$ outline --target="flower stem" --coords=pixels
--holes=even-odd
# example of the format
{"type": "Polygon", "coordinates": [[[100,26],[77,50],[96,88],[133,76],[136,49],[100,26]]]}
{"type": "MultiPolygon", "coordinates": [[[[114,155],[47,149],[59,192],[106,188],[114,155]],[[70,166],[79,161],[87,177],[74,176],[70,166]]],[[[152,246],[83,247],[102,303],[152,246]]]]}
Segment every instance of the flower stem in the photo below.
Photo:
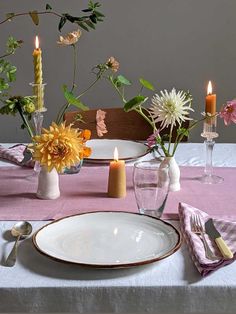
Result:
{"type": "MultiPolygon", "coordinates": [[[[177,135],[176,142],[173,149],[172,156],[174,156],[176,150],[178,146],[178,145],[181,141],[185,135],[184,133],[182,134],[178,136],[177,135]]],[[[201,119],[196,121],[191,125],[186,130],[190,131],[191,130],[200,122],[204,121],[207,117],[207,116],[201,119]]]]}
{"type": "MultiPolygon", "coordinates": [[[[56,121],[57,124],[61,123],[64,115],[67,109],[68,109],[70,105],[71,104],[68,103],[64,104],[60,110],[57,118],[56,121]]],[[[102,75],[103,74],[99,74],[94,82],[80,94],[75,98],[79,99],[84,95],[98,82],[102,75]]]]}
{"type": "MultiPolygon", "coordinates": [[[[11,20],[16,17],[20,16],[29,15],[29,12],[22,12],[24,13],[19,13],[15,14],[12,16],[11,16],[0,22],[0,25],[5,23],[6,22],[11,20]]],[[[53,11],[43,11],[41,12],[37,12],[38,15],[47,14],[51,14],[61,18],[63,16],[53,11]]]]}
{"type": "Polygon", "coordinates": [[[0,55],[0,59],[7,57],[13,54],[13,52],[10,52],[5,54],[1,56],[0,55]]]}
{"type": "Polygon", "coordinates": [[[172,137],[173,128],[173,124],[171,124],[169,136],[168,152],[168,154],[170,154],[170,150],[172,137]]]}
{"type": "Polygon", "coordinates": [[[146,111],[146,108],[143,108],[140,106],[134,109],[136,112],[137,112],[150,124],[154,131],[156,130],[156,127],[154,122],[150,119],[148,117],[145,113],[144,114],[142,109],[145,109],[146,111]]]}
{"type": "Polygon", "coordinates": [[[77,62],[77,50],[76,45],[73,44],[72,46],[73,48],[73,77],[71,91],[72,92],[75,86],[76,78],[77,62]]]}
{"type": "Polygon", "coordinates": [[[109,76],[108,79],[119,95],[124,104],[126,103],[126,99],[124,97],[124,90],[122,93],[113,81],[113,80],[112,76],[109,76]]]}
{"type": "Polygon", "coordinates": [[[80,98],[88,92],[101,78],[102,76],[102,72],[100,75],[99,73],[97,77],[95,81],[94,79],[94,82],[80,94],[75,98],[79,99],[80,98]]]}
{"type": "Polygon", "coordinates": [[[21,106],[17,106],[18,111],[26,128],[31,138],[34,136],[33,131],[32,131],[30,126],[25,116],[20,107],[21,106]]]}

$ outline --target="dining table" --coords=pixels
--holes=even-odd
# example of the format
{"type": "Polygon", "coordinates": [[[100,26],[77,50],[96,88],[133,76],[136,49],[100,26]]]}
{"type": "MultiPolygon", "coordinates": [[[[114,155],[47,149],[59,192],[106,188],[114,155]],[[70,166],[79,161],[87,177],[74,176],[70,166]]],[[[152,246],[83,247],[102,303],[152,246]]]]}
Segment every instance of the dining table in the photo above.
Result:
{"type": "MultiPolygon", "coordinates": [[[[226,313],[236,313],[236,263],[232,263],[204,277],[200,275],[192,260],[186,243],[183,238],[181,247],[175,253],[160,261],[134,267],[114,269],[101,269],[59,262],[41,254],[34,248],[31,235],[20,242],[15,267],[6,267],[5,261],[14,243],[10,233],[11,227],[22,218],[19,214],[19,219],[7,214],[0,222],[1,235],[0,240],[0,312],[10,313],[15,312],[42,312],[113,313],[226,313]]],[[[175,155],[176,160],[182,171],[186,166],[199,174],[204,174],[205,156],[205,148],[204,143],[180,143],[175,155]]],[[[227,176],[232,168],[236,168],[236,143],[217,143],[214,148],[213,155],[214,173],[219,170],[221,174],[228,169],[227,176]]],[[[5,170],[5,177],[0,182],[0,192],[4,185],[4,180],[16,180],[18,171],[23,168],[1,158],[0,165],[0,172],[5,170]],[[16,176],[8,176],[7,169],[16,169],[16,176]]],[[[40,214],[30,221],[34,233],[54,219],[61,218],[62,215],[50,217],[46,215],[40,216],[41,207],[39,201],[37,207],[32,205],[32,210],[40,214]]],[[[99,205],[99,195],[94,192],[92,201],[86,203],[86,195],[76,198],[78,213],[86,211],[86,205],[90,212],[99,205]]],[[[180,193],[180,198],[176,197],[176,203],[171,203],[166,206],[175,207],[170,210],[170,215],[165,215],[165,210],[162,218],[180,230],[178,215],[178,201],[182,201],[180,193]]],[[[109,169],[107,164],[96,165],[85,161],[82,167],[83,172],[66,176],[76,178],[94,169],[99,173],[100,169],[109,169]]],[[[224,217],[224,202],[221,202],[220,185],[215,184],[217,191],[216,200],[218,207],[217,217],[224,217]]],[[[209,190],[209,185],[198,182],[201,195],[197,194],[198,203],[189,205],[202,206],[201,197],[206,197],[209,190]]],[[[0,204],[0,213],[6,204],[13,208],[16,204],[11,196],[5,198],[0,204]]],[[[20,203],[22,213],[25,205],[30,211],[31,197],[24,196],[24,202],[20,203]]],[[[133,212],[138,212],[134,198],[131,194],[129,203],[133,212]]],[[[230,193],[235,197],[236,175],[232,180],[230,193]]],[[[235,212],[229,219],[236,221],[236,205],[231,203],[231,212],[235,212]]],[[[131,173],[135,161],[128,161],[125,168],[131,173]]],[[[153,154],[149,153],[137,160],[149,160],[153,158],[153,154]]],[[[214,207],[214,194],[209,194],[211,201],[210,206],[214,207]]],[[[186,181],[181,188],[186,189],[191,182],[186,181]]],[[[126,211],[121,200],[120,210],[126,211]]],[[[8,147],[14,143],[4,143],[3,146],[8,147]]],[[[196,193],[198,189],[193,189],[192,194],[196,193]]],[[[108,211],[109,202],[105,206],[108,211]]],[[[70,207],[67,214],[71,214],[70,207]]],[[[79,183],[76,189],[80,189],[79,183]]],[[[50,200],[52,205],[55,201],[50,200]]],[[[202,207],[198,209],[207,210],[202,207]]]]}

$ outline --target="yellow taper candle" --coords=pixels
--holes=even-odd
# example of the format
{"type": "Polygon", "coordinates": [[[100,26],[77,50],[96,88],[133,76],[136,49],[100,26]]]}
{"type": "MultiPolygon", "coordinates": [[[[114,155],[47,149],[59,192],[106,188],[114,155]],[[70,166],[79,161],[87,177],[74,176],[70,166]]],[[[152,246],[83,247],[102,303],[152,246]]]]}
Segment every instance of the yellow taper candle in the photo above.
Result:
{"type": "Polygon", "coordinates": [[[34,94],[36,97],[35,105],[36,109],[36,111],[43,111],[44,107],[44,90],[42,72],[42,52],[40,48],[39,47],[39,41],[38,36],[36,36],[35,41],[35,48],[33,52],[34,73],[34,85],[33,83],[34,89],[34,94]]]}
{"type": "Polygon", "coordinates": [[[118,152],[117,148],[115,148],[114,153],[114,161],[110,162],[109,172],[108,187],[108,196],[110,197],[117,198],[121,198],[126,196],[126,175],[125,164],[124,160],[118,160],[118,152]]]}
{"type": "Polygon", "coordinates": [[[33,52],[34,71],[34,83],[37,84],[42,84],[43,80],[42,75],[42,52],[40,48],[39,47],[39,41],[38,36],[36,36],[35,41],[35,48],[33,52]]]}

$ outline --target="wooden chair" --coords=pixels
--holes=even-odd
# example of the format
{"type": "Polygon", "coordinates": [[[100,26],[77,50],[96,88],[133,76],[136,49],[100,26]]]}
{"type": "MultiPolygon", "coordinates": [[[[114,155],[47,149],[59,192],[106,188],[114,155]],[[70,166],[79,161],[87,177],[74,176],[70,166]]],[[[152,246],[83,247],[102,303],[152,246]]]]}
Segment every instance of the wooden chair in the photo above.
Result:
{"type": "MultiPolygon", "coordinates": [[[[144,118],[135,111],[126,112],[121,108],[102,108],[100,109],[106,112],[105,121],[106,126],[108,131],[103,137],[98,137],[96,129],[96,119],[97,109],[93,109],[86,111],[78,111],[66,112],[64,116],[64,122],[65,120],[67,125],[74,122],[74,127],[82,129],[91,129],[91,138],[95,139],[99,138],[110,139],[119,139],[132,140],[145,141],[153,132],[151,126],[146,122],[144,118]],[[84,122],[76,121],[76,117],[79,114],[84,122]]],[[[186,121],[183,125],[183,127],[188,127],[190,121],[186,121]]],[[[173,141],[176,136],[176,127],[173,131],[173,141]]],[[[166,133],[168,129],[166,130],[162,130],[161,134],[166,133]]],[[[184,137],[182,141],[187,141],[187,137],[184,137]]]]}

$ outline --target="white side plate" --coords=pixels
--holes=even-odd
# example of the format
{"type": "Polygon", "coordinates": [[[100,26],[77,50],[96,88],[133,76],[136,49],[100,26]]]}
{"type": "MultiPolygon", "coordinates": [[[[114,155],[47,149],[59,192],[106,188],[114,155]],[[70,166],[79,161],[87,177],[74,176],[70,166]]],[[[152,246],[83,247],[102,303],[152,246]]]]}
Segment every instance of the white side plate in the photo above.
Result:
{"type": "Polygon", "coordinates": [[[91,140],[87,141],[87,146],[92,149],[92,154],[84,160],[91,162],[97,162],[99,163],[108,162],[114,159],[114,150],[116,146],[119,154],[119,159],[125,160],[127,161],[131,160],[136,159],[145,155],[148,153],[148,148],[145,144],[133,141],[123,140],[96,139],[91,140]]]}
{"type": "Polygon", "coordinates": [[[33,242],[36,248],[42,253],[56,260],[88,266],[103,268],[116,268],[136,266],[158,261],[174,253],[181,246],[181,237],[179,232],[170,224],[159,219],[143,215],[123,212],[92,212],[63,218],[46,225],[39,230],[33,237],[33,242]]]}

